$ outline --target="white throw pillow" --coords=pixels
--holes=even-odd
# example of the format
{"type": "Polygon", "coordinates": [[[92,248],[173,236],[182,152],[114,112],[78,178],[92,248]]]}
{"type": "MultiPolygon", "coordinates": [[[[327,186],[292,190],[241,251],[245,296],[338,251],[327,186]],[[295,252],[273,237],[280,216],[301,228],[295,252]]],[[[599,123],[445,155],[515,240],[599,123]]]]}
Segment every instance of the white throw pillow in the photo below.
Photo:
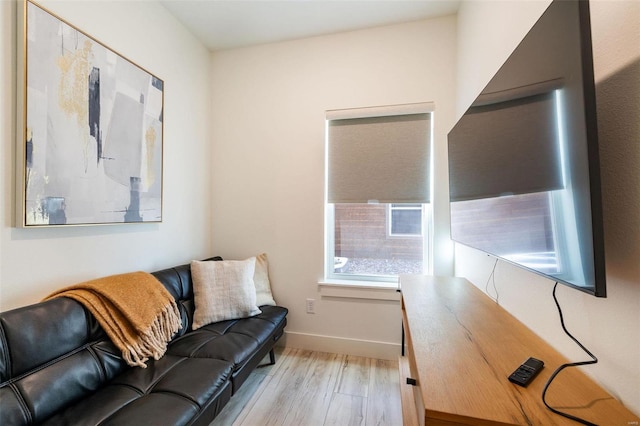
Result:
{"type": "Polygon", "coordinates": [[[256,264],[255,257],[240,261],[191,261],[191,268],[194,290],[194,297],[195,309],[192,329],[197,329],[208,324],[225,320],[250,317],[262,313],[256,304],[256,292],[253,278],[256,264]]]}
{"type": "Polygon", "coordinates": [[[256,292],[256,305],[259,306],[268,305],[275,306],[276,304],[271,291],[268,269],[268,261],[266,253],[262,253],[260,256],[256,256],[256,260],[254,277],[254,281],[256,292]]]}

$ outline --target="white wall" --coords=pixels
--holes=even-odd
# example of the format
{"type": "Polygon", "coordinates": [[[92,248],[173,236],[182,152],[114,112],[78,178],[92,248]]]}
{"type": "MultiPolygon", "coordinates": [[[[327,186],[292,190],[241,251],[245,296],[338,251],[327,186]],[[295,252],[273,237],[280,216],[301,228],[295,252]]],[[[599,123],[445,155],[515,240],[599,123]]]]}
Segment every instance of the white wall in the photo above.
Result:
{"type": "Polygon", "coordinates": [[[110,274],[140,270],[150,271],[182,263],[209,255],[211,249],[210,196],[212,188],[209,163],[210,154],[209,115],[210,96],[209,85],[209,52],[160,5],[154,2],[60,1],[43,1],[44,6],[123,55],[162,78],[165,83],[164,168],[164,223],[45,229],[13,229],[14,219],[15,102],[16,1],[0,1],[0,192],[0,311],[37,301],[56,288],[80,281],[110,274]]]}
{"type": "MultiPolygon", "coordinates": [[[[600,363],[583,369],[634,411],[640,414],[640,252],[640,114],[640,3],[633,1],[605,1],[591,0],[591,12],[595,75],[598,104],[598,118],[604,205],[606,264],[608,295],[606,299],[598,299],[563,286],[559,288],[558,295],[568,329],[600,358],[600,363]]],[[[464,2],[459,13],[458,29],[458,116],[466,109],[547,6],[547,1],[538,2],[464,2]]],[[[501,305],[571,360],[589,359],[562,331],[552,296],[552,282],[500,261],[496,270],[496,282],[501,305]]],[[[456,246],[456,275],[466,277],[483,290],[490,274],[494,259],[472,249],[456,246]]]]}
{"type": "MultiPolygon", "coordinates": [[[[442,182],[447,178],[446,159],[446,132],[452,125],[454,112],[455,36],[455,16],[431,20],[219,52],[212,54],[212,129],[214,149],[211,167],[213,171],[213,226],[214,253],[236,260],[264,251],[268,253],[275,296],[279,303],[289,308],[288,345],[296,335],[296,341],[337,352],[343,343],[352,352],[357,345],[391,346],[396,357],[400,340],[400,310],[397,302],[321,297],[317,283],[323,277],[324,175],[325,110],[430,101],[435,102],[435,150],[437,179],[442,182]],[[315,315],[304,312],[306,298],[317,299],[315,315]]],[[[449,246],[446,185],[436,188],[436,239],[444,239],[449,246]]],[[[436,255],[436,268],[444,273],[451,273],[452,252],[443,247],[436,255]]]]}

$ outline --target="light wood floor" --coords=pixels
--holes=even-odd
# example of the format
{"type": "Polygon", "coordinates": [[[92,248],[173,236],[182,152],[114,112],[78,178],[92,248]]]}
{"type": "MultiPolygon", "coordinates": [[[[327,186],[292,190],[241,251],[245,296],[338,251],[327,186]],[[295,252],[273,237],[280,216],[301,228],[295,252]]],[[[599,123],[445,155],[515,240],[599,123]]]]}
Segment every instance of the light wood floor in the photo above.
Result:
{"type": "Polygon", "coordinates": [[[359,425],[363,426],[376,425],[402,426],[402,420],[399,384],[398,362],[286,348],[276,348],[276,365],[255,370],[240,389],[210,426],[256,426],[279,425],[310,426],[336,425],[341,426],[359,425]]]}

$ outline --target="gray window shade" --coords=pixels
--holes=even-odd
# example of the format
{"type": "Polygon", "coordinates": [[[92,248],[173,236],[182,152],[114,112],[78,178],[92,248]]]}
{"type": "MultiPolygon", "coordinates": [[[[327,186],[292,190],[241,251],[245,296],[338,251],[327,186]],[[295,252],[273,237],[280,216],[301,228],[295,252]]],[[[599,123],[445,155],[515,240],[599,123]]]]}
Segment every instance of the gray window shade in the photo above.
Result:
{"type": "Polygon", "coordinates": [[[554,97],[554,91],[543,94],[480,106],[472,106],[448,136],[449,149],[450,195],[451,201],[458,201],[494,197],[506,194],[522,194],[553,190],[563,188],[562,172],[554,97]]]}
{"type": "Polygon", "coordinates": [[[383,203],[427,203],[430,199],[429,187],[430,147],[430,114],[426,113],[329,120],[328,139],[328,203],[366,203],[373,200],[383,203]]]}

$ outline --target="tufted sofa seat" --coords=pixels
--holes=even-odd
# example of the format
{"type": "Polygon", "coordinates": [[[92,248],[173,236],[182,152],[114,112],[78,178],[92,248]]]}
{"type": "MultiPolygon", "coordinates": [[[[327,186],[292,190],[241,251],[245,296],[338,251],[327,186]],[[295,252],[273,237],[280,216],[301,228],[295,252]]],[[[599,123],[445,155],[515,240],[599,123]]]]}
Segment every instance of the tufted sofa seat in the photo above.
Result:
{"type": "Polygon", "coordinates": [[[152,273],[174,297],[178,305],[183,326],[170,343],[166,354],[159,360],[150,360],[146,369],[128,366],[92,315],[80,304],[72,299],[60,298],[0,313],[0,425],[209,425],[251,373],[268,354],[275,363],[273,347],[285,330],[287,309],[279,306],[262,306],[262,313],[254,317],[213,323],[193,331],[191,327],[194,311],[193,286],[189,264],[152,273]]]}

